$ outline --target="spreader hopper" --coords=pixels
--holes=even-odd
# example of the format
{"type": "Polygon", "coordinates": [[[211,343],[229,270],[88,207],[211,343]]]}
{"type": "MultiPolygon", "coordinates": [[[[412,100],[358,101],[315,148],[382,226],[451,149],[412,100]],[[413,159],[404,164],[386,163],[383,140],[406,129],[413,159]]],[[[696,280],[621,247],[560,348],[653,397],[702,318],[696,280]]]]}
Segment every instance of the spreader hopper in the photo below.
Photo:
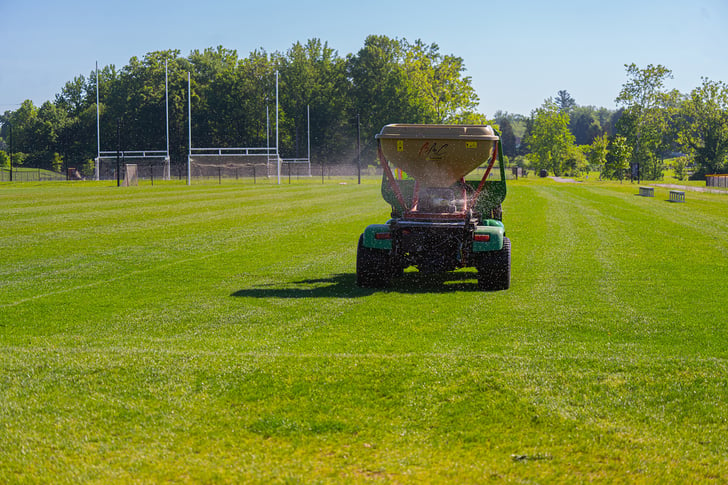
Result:
{"type": "Polygon", "coordinates": [[[502,203],[506,195],[506,178],[500,138],[489,125],[435,125],[391,124],[383,127],[377,136],[379,157],[383,173],[381,191],[383,198],[392,207],[391,218],[385,224],[369,224],[360,237],[357,250],[357,284],[362,287],[377,288],[387,286],[394,280],[407,277],[406,268],[413,267],[425,274],[441,273],[467,267],[476,267],[479,288],[486,290],[504,290],[510,287],[510,244],[502,219],[502,203]],[[464,177],[482,165],[485,169],[480,181],[464,177]],[[407,173],[407,177],[394,176],[391,165],[407,173]],[[497,160],[499,169],[492,172],[497,160]]]}
{"type": "Polygon", "coordinates": [[[393,165],[402,170],[417,181],[421,188],[434,187],[449,187],[474,170],[491,159],[499,138],[490,126],[482,125],[433,125],[391,124],[383,127],[381,131],[376,137],[379,141],[383,157],[393,165]]]}

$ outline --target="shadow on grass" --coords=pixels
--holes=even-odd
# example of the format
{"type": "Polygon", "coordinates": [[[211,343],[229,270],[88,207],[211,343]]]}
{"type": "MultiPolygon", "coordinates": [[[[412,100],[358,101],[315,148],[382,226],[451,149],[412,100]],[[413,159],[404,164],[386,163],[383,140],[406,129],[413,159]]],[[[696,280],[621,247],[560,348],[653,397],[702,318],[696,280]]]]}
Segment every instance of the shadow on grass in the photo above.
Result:
{"type": "Polygon", "coordinates": [[[459,291],[475,292],[479,290],[477,284],[477,277],[475,272],[458,271],[458,272],[431,275],[415,272],[407,272],[401,277],[394,279],[388,287],[380,289],[361,288],[356,285],[356,275],[353,273],[335,274],[327,278],[313,279],[307,279],[288,283],[260,285],[235,291],[231,296],[238,297],[273,298],[351,298],[367,296],[379,292],[391,292],[415,294],[420,293],[445,293],[459,291]]]}

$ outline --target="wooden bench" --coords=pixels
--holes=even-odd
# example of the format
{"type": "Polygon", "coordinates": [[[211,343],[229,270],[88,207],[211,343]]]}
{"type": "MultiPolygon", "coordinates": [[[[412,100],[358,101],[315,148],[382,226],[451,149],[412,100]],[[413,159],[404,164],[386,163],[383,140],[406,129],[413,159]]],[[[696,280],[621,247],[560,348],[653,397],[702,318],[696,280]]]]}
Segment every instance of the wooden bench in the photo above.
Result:
{"type": "Polygon", "coordinates": [[[668,199],[672,202],[685,202],[685,191],[670,190],[670,199],[668,199]]]}
{"type": "Polygon", "coordinates": [[[639,194],[640,196],[649,197],[654,197],[654,188],[652,187],[640,186],[639,189],[639,194]]]}

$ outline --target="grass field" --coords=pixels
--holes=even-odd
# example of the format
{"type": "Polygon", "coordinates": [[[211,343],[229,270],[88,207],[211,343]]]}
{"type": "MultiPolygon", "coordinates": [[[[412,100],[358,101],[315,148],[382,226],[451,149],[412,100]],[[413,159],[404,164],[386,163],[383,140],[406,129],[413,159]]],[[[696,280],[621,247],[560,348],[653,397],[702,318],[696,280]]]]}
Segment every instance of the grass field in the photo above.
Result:
{"type": "Polygon", "coordinates": [[[474,272],[462,271],[430,280],[409,272],[385,292],[355,287],[356,239],[367,224],[387,220],[388,208],[380,198],[378,182],[328,184],[110,187],[92,183],[0,184],[0,483],[157,482],[340,483],[344,482],[563,483],[585,482],[680,483],[728,482],[728,196],[688,192],[686,204],[669,204],[666,189],[655,188],[656,198],[638,198],[636,185],[604,183],[568,184],[530,179],[511,182],[503,217],[513,245],[512,288],[504,292],[479,293],[474,272]]]}

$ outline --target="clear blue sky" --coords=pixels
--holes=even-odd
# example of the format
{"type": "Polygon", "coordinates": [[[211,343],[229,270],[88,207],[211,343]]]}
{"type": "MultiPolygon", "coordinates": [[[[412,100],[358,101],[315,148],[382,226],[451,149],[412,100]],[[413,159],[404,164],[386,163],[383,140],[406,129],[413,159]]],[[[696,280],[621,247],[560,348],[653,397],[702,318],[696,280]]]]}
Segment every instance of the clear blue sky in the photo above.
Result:
{"type": "Polygon", "coordinates": [[[686,93],[701,84],[701,76],[728,83],[728,0],[618,0],[606,1],[572,0],[491,2],[471,0],[450,1],[404,0],[323,1],[279,0],[250,1],[130,0],[111,2],[103,0],[0,0],[0,112],[14,109],[27,98],[39,105],[54,98],[68,80],[91,73],[95,63],[124,67],[132,56],[141,57],[154,50],[179,49],[184,57],[194,50],[221,45],[245,57],[255,48],[283,52],[295,42],[319,37],[342,56],[359,51],[369,33],[439,44],[441,53],[462,57],[480,100],[480,111],[491,117],[497,109],[526,115],[564,88],[581,104],[615,109],[614,100],[626,78],[624,64],[663,64],[674,72],[669,87],[686,93]]]}

